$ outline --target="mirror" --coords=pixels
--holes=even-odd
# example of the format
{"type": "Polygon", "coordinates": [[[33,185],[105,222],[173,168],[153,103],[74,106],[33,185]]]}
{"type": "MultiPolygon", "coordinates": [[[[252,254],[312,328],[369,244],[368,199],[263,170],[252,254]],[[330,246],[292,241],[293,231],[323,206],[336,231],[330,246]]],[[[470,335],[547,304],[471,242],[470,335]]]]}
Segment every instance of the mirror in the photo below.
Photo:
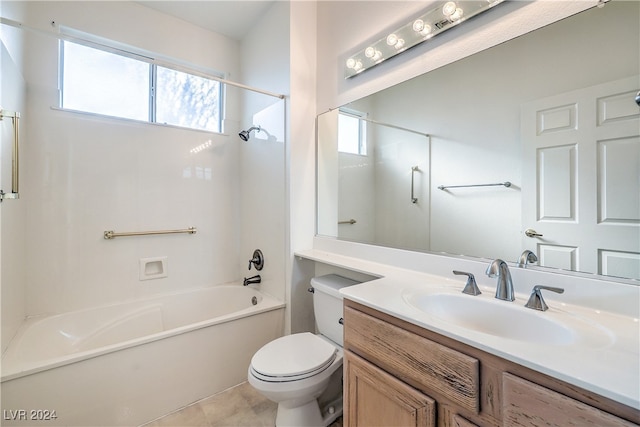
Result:
{"type": "Polygon", "coordinates": [[[634,99],[640,87],[640,10],[638,2],[613,1],[602,8],[594,8],[318,116],[318,234],[352,241],[411,250],[517,261],[526,248],[538,254],[537,265],[640,280],[640,110],[634,99]]]}

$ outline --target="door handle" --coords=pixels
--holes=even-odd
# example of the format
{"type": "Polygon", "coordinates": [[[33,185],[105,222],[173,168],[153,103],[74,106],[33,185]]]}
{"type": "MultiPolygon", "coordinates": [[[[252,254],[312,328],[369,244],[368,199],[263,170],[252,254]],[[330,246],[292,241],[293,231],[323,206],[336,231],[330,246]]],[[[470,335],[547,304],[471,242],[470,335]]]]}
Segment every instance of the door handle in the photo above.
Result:
{"type": "Polygon", "coordinates": [[[536,237],[543,237],[543,234],[541,234],[537,233],[534,229],[528,228],[530,229],[525,230],[525,232],[524,232],[526,236],[531,238],[536,237]]]}

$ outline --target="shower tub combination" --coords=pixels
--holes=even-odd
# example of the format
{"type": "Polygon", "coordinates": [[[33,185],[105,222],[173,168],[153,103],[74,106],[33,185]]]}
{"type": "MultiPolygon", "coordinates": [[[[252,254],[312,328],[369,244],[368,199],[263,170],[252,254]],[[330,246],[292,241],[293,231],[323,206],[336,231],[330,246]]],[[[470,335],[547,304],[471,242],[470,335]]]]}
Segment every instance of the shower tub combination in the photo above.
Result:
{"type": "Polygon", "coordinates": [[[14,338],[2,358],[2,425],[139,425],[193,402],[245,381],[251,357],[263,345],[282,335],[284,316],[284,303],[252,288],[236,285],[219,285],[145,300],[77,311],[58,315],[28,319],[14,338]]]}

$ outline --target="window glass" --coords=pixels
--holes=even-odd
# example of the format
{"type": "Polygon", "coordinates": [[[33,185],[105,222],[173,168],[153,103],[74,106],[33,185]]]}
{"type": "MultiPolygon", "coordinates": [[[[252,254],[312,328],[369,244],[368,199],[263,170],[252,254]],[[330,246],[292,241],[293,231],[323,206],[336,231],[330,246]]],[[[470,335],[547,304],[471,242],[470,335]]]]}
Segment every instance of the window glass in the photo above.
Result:
{"type": "Polygon", "coordinates": [[[119,54],[65,41],[62,44],[62,85],[61,108],[70,109],[137,120],[148,121],[221,133],[221,103],[222,84],[218,81],[171,69],[119,54]]]}
{"type": "Polygon", "coordinates": [[[353,112],[344,113],[341,111],[338,116],[338,151],[346,153],[366,155],[366,121],[362,120],[358,113],[351,113],[353,112]]]}
{"type": "Polygon", "coordinates": [[[220,83],[216,81],[158,66],[157,71],[156,98],[156,122],[220,132],[220,83]]]}
{"type": "Polygon", "coordinates": [[[149,64],[126,57],[68,42],[64,42],[63,65],[63,86],[62,107],[77,110],[139,120],[149,120],[149,64]]]}

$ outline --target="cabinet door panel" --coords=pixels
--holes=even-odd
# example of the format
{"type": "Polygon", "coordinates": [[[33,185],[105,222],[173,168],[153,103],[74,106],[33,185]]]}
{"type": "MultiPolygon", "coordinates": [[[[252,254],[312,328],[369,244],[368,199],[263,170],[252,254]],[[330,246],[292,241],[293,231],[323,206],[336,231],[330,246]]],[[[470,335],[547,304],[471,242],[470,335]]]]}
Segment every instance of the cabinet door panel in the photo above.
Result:
{"type": "Polygon", "coordinates": [[[479,383],[479,361],[457,351],[395,326],[356,310],[346,307],[344,311],[345,327],[344,334],[345,348],[356,349],[359,355],[388,371],[394,373],[398,378],[424,390],[430,390],[436,399],[446,398],[467,410],[477,414],[480,408],[479,383]]]}
{"type": "Polygon", "coordinates": [[[435,427],[435,417],[436,405],[434,400],[416,390],[362,359],[345,350],[345,405],[346,411],[344,415],[345,426],[351,427],[364,426],[369,427],[382,426],[386,427],[399,426],[424,426],[435,427]]]}
{"type": "Polygon", "coordinates": [[[473,423],[458,415],[454,415],[452,421],[452,426],[455,427],[478,427],[477,425],[473,423]]]}
{"type": "Polygon", "coordinates": [[[503,425],[511,427],[628,427],[637,425],[561,394],[507,373],[503,373],[504,402],[504,416],[503,425]]]}

